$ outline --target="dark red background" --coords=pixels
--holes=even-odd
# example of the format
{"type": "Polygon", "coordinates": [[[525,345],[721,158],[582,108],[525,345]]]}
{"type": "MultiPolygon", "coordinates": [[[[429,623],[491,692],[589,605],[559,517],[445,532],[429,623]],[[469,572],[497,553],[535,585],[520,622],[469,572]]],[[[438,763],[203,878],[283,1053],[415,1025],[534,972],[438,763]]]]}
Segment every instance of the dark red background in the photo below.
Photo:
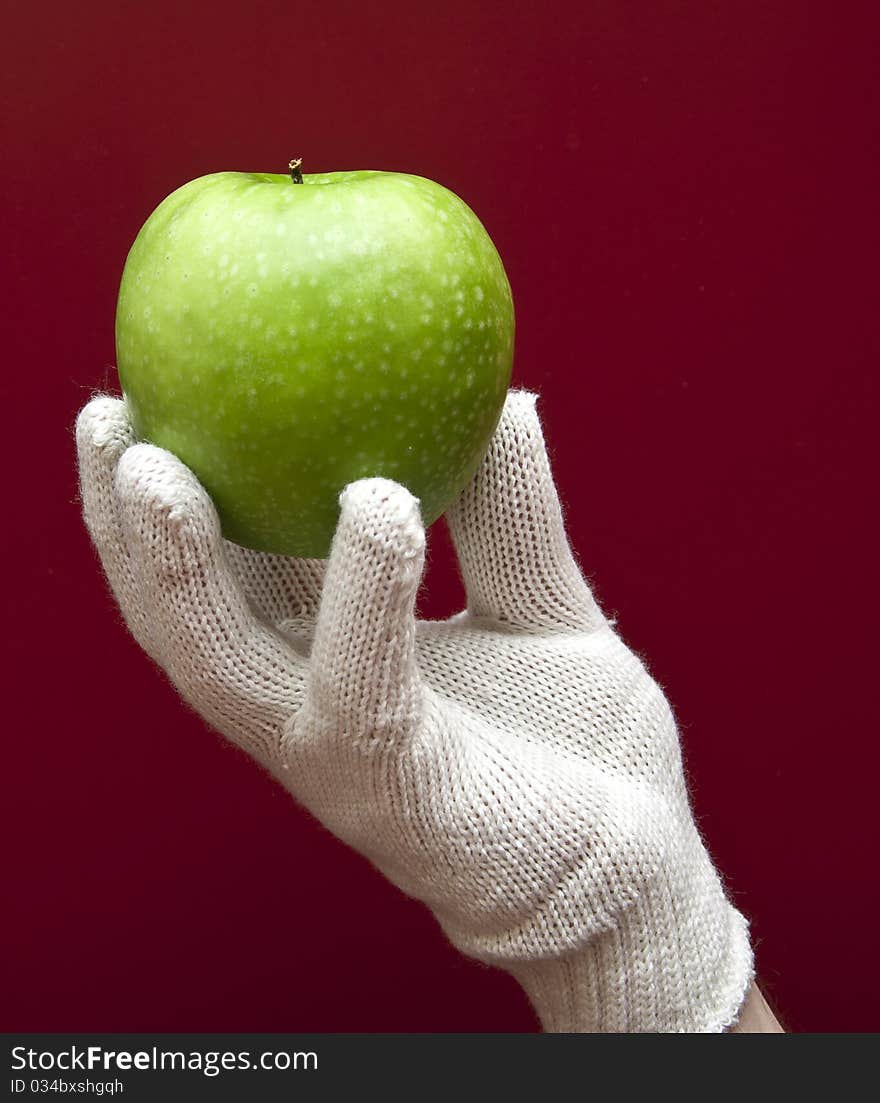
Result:
{"type": "MultiPolygon", "coordinates": [[[[124,632],[78,517],[71,424],[92,390],[114,385],[113,310],[122,263],[136,230],[162,197],[190,178],[220,169],[281,171],[295,153],[314,171],[366,166],[415,172],[448,184],[476,210],[497,243],[514,289],[518,320],[515,383],[537,389],[573,544],[628,641],[647,657],[680,716],[698,820],[737,901],[752,920],[761,979],[791,1027],[803,1030],[878,1030],[876,632],[874,510],[877,236],[876,37],[868,4],[752,3],[268,3],[20,5],[4,20],[4,182],[12,233],[5,235],[5,530],[4,707],[3,1028],[27,1030],[532,1031],[536,1025],[524,997],[509,978],[459,958],[425,913],[298,810],[268,779],[191,715],[124,632]]],[[[442,526],[435,527],[421,611],[451,614],[463,600],[442,526]]]]}

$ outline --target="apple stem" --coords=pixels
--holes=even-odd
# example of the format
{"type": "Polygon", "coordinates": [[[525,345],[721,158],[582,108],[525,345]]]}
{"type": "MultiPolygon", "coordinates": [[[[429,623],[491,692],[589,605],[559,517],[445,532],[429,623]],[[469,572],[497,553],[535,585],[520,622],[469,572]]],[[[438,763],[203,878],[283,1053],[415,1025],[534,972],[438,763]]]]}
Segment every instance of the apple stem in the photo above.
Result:
{"type": "Polygon", "coordinates": [[[303,184],[303,176],[301,170],[302,158],[295,158],[289,162],[289,168],[291,179],[294,184],[303,184]]]}

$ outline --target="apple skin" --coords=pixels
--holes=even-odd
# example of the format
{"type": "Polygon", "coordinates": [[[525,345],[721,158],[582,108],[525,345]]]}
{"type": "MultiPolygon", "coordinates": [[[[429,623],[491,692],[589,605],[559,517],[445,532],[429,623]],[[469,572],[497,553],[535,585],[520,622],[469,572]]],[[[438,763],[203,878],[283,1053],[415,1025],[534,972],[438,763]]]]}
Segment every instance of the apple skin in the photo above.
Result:
{"type": "Polygon", "coordinates": [[[144,224],[126,260],[119,295],[115,329],[119,376],[137,437],[171,451],[190,467],[214,499],[225,537],[256,550],[313,558],[327,557],[338,518],[338,495],[347,483],[363,477],[384,476],[402,483],[419,499],[426,526],[440,516],[477,470],[499,419],[513,367],[514,317],[511,290],[500,258],[487,232],[466,204],[446,188],[421,177],[390,172],[352,171],[302,175],[302,184],[283,174],[220,172],[191,181],[167,197],[144,224]]]}

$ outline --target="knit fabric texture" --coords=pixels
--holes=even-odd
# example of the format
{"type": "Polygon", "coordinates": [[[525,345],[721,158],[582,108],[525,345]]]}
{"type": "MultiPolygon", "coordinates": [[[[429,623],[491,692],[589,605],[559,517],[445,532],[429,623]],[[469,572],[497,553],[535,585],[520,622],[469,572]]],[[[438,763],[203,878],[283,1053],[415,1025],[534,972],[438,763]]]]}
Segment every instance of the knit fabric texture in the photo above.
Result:
{"type": "Polygon", "coordinates": [[[77,429],[83,514],[126,623],[145,651],[163,668],[183,698],[216,729],[255,758],[339,838],[361,852],[401,890],[429,906],[450,941],[465,954],[508,971],[523,985],[546,1031],[718,1032],[733,1024],[753,975],[747,924],[728,899],[695,825],[688,799],[676,725],[665,695],[596,604],[567,538],[533,393],[511,391],[482,467],[446,515],[467,592],[467,608],[445,621],[417,620],[414,609],[427,545],[417,500],[401,485],[383,478],[360,479],[341,492],[339,523],[328,561],[289,559],[246,550],[224,540],[212,501],[190,471],[170,453],[134,440],[123,401],[100,395],[80,413],[77,429]]]}

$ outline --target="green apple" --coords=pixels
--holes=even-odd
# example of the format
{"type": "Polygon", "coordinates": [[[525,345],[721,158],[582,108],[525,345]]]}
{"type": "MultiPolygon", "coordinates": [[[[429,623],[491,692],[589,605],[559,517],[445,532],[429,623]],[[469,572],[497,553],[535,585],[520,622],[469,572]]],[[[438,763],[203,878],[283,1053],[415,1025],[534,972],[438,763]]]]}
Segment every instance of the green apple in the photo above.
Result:
{"type": "Polygon", "coordinates": [[[419,498],[426,526],[440,516],[476,471],[497,424],[513,367],[514,315],[510,287],[500,258],[481,222],[461,199],[437,183],[412,175],[370,170],[302,175],[293,161],[287,174],[220,172],[191,181],[166,198],[145,223],[131,248],[122,277],[116,320],[117,368],[137,437],[170,450],[192,469],[213,498],[227,539],[260,550],[307,557],[327,557],[338,517],[338,494],[350,481],[374,475],[395,479],[419,498]]]}

